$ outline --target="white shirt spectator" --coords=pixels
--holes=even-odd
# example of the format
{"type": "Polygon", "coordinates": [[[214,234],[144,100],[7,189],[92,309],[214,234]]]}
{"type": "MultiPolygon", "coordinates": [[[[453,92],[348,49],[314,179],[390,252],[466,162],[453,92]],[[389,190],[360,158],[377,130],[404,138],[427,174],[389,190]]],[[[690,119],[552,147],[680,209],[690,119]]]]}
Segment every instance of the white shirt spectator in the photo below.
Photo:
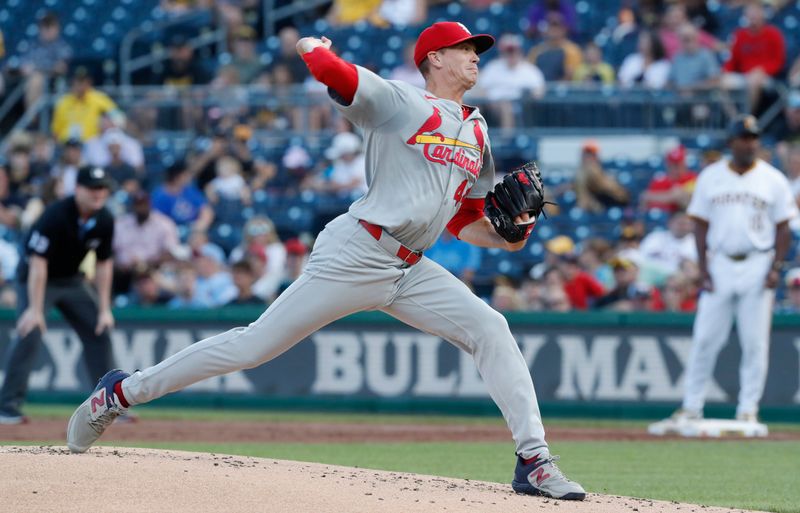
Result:
{"type": "Polygon", "coordinates": [[[235,174],[234,175],[224,176],[218,176],[211,181],[210,184],[211,188],[222,198],[232,200],[241,199],[242,191],[247,185],[244,179],[241,175],[235,174]]]}
{"type": "Polygon", "coordinates": [[[479,87],[485,92],[487,99],[491,101],[506,100],[518,100],[528,91],[533,92],[534,96],[540,97],[544,94],[546,85],[544,76],[537,66],[527,61],[521,60],[511,67],[506,59],[498,58],[489,62],[481,71],[479,78],[479,87]]]}
{"type": "Polygon", "coordinates": [[[639,251],[643,266],[653,267],[667,274],[673,274],[678,270],[682,262],[686,260],[697,262],[696,246],[692,232],[680,238],[674,235],[668,230],[657,230],[647,235],[640,244],[639,251]]]}
{"type": "Polygon", "coordinates": [[[141,169],[144,165],[144,153],[141,145],[138,140],[126,134],[122,130],[115,128],[107,129],[102,135],[91,139],[86,142],[84,148],[84,160],[90,165],[103,167],[108,165],[111,161],[111,155],[108,149],[108,144],[118,143],[121,147],[121,156],[123,161],[136,169],[141,169]]]}
{"type": "Polygon", "coordinates": [[[618,74],[618,78],[621,84],[625,87],[632,87],[638,84],[653,89],[663,89],[667,84],[670,74],[671,63],[665,59],[654,62],[645,68],[645,61],[643,56],[637,52],[626,57],[621,66],[618,74]]]}
{"type": "Polygon", "coordinates": [[[276,295],[283,279],[284,275],[284,270],[287,258],[287,252],[285,246],[279,242],[267,245],[266,250],[266,266],[263,274],[255,283],[252,288],[253,294],[265,300],[272,300],[276,295]]]}
{"type": "Polygon", "coordinates": [[[393,69],[389,77],[392,80],[403,81],[421,89],[425,89],[425,80],[417,68],[416,68],[404,64],[393,69]]]}

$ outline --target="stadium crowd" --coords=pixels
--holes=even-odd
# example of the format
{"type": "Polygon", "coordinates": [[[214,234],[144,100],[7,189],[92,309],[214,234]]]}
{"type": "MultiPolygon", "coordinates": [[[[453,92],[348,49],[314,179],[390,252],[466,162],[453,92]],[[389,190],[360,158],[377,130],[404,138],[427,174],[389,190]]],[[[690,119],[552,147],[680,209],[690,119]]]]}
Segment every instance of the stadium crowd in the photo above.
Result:
{"type": "MultiPolygon", "coordinates": [[[[216,308],[224,305],[269,304],[299,273],[313,243],[314,230],[294,232],[281,229],[261,212],[248,216],[237,239],[221,245],[212,235],[212,227],[230,208],[243,209],[267,198],[311,196],[332,199],[333,208],[318,214],[317,229],[366,190],[361,139],[345,121],[317,105],[301,107],[280,100],[290,86],[303,85],[310,96],[322,94],[293,48],[301,33],[293,26],[283,26],[277,35],[278,50],[266,66],[258,48],[264,38],[259,1],[162,1],[158,9],[176,18],[194,10],[212,10],[214,22],[228,27],[227,51],[214,57],[212,66],[197,56],[187,33],[177,30],[167,38],[169,59],[140,75],[138,81],[179,92],[188,86],[206,85],[219,104],[198,106],[189,94],[168,113],[145,107],[122,107],[93,83],[92,70],[73,62],[73,50],[55,13],[43,12],[24,53],[0,46],[4,84],[24,82],[24,104],[31,107],[50,90],[62,91],[54,107],[49,131],[17,132],[8,135],[0,166],[0,305],[15,304],[13,281],[21,237],[50,202],[73,193],[78,169],[85,164],[105,167],[117,184],[107,205],[116,216],[114,295],[117,307],[163,305],[175,308],[216,308]],[[321,155],[298,143],[289,145],[281,155],[269,156],[252,151],[258,131],[333,129],[335,135],[321,155]],[[148,164],[145,149],[153,144],[155,130],[173,124],[198,128],[184,155],[165,166],[148,164]],[[225,108],[225,98],[246,84],[272,98],[271,109],[243,112],[225,108]]],[[[556,83],[667,89],[689,97],[701,90],[746,90],[752,110],[761,114],[776,102],[784,102],[782,113],[765,128],[764,157],[786,172],[800,202],[800,57],[793,60],[786,30],[771,23],[795,2],[722,1],[727,13],[735,13],[742,26],[727,33],[708,1],[621,1],[614,24],[593,35],[582,31],[581,16],[572,0],[538,0],[525,3],[526,16],[519,28],[499,35],[496,53],[484,60],[474,98],[486,112],[491,126],[513,131],[521,98],[539,98],[556,83]]],[[[580,211],[597,214],[613,208],[621,210],[617,238],[558,235],[543,240],[543,257],[512,276],[499,270],[490,282],[476,276],[486,253],[445,234],[426,254],[462,279],[498,309],[520,311],[605,309],[692,312],[696,306],[698,275],[691,220],[684,213],[699,169],[721,157],[721,152],[676,146],[663,155],[663,165],[640,195],[626,187],[602,159],[599,143],[586,139],[572,180],[547,190],[556,205],[571,197],[580,211]],[[663,214],[664,226],[646,233],[642,219],[654,210],[663,214]]],[[[379,0],[356,2],[335,0],[325,16],[332,27],[367,22],[376,28],[422,24],[434,3],[421,0],[379,0]]],[[[779,309],[800,313],[800,261],[786,273],[779,309]]],[[[405,60],[392,70],[389,77],[424,85],[413,63],[413,40],[405,41],[405,60]]],[[[518,2],[469,0],[463,8],[478,11],[518,2]]],[[[705,105],[698,103],[691,116],[703,117],[705,105]]]]}

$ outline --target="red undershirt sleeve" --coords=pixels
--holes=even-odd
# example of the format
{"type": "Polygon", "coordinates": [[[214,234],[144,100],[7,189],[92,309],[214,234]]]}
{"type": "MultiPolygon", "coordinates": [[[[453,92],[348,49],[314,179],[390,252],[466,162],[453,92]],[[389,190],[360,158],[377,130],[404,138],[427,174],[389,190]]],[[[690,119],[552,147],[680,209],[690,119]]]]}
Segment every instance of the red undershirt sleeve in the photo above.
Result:
{"type": "Polygon", "coordinates": [[[342,59],[330,50],[322,47],[318,47],[310,52],[305,53],[302,57],[311,73],[317,80],[330,88],[347,104],[352,103],[358,84],[358,73],[355,65],[342,59]]]}
{"type": "Polygon", "coordinates": [[[466,226],[478,220],[484,216],[483,209],[484,198],[465,198],[455,216],[448,222],[447,227],[448,231],[458,239],[460,231],[466,226]]]}

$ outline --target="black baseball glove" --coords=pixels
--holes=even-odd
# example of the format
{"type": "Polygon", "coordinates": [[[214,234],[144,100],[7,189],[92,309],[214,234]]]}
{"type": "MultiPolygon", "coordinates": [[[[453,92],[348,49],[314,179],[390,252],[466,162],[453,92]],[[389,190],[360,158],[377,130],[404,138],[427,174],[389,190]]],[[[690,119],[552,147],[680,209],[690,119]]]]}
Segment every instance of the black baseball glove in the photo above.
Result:
{"type": "Polygon", "coordinates": [[[526,239],[529,235],[545,204],[543,186],[540,172],[535,162],[529,162],[511,172],[487,194],[485,199],[484,212],[500,236],[508,242],[515,243],[526,239]],[[524,213],[528,213],[533,223],[522,225],[515,225],[514,219],[524,213]]]}

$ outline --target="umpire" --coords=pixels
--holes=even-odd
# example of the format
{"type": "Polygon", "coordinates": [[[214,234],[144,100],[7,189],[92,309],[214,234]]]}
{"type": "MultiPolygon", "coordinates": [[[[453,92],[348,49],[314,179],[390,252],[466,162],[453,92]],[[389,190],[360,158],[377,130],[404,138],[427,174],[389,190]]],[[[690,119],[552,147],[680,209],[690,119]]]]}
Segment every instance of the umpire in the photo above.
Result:
{"type": "Polygon", "coordinates": [[[66,321],[75,329],[83,344],[83,356],[91,378],[94,383],[113,365],[110,331],[114,324],[111,308],[113,215],[104,207],[110,193],[111,181],[106,171],[99,167],[85,166],[79,169],[74,196],[69,196],[50,205],[32,227],[25,243],[25,256],[17,269],[17,335],[11,345],[5,369],[6,375],[0,394],[0,424],[20,424],[26,421],[20,410],[27,393],[29,375],[42,342],[42,334],[46,330],[45,315],[54,306],[58,308],[66,321]],[[96,252],[96,292],[87,282],[78,268],[90,249],[96,252]]]}

